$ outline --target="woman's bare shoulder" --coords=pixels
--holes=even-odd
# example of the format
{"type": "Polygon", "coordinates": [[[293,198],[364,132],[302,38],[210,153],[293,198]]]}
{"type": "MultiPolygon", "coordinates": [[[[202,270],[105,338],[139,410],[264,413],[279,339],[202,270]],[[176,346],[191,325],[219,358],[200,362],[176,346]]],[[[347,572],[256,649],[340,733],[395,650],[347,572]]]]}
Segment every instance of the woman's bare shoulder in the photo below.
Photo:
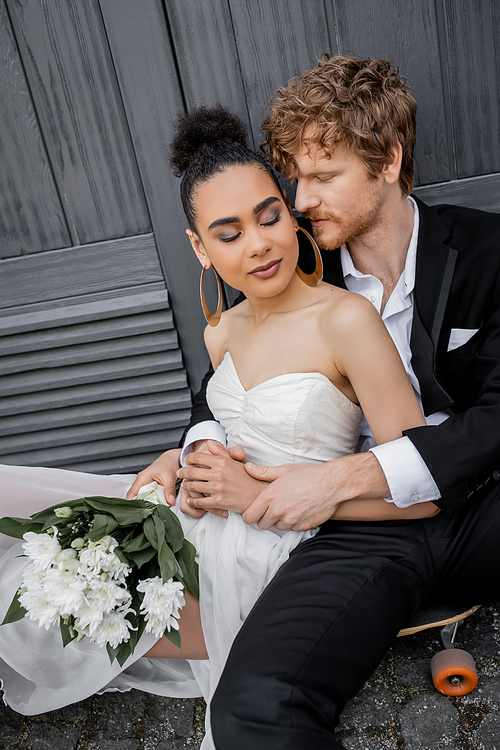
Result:
{"type": "Polygon", "coordinates": [[[378,325],[380,321],[380,316],[370,301],[369,301],[361,295],[332,285],[325,284],[324,305],[324,310],[322,310],[322,319],[330,326],[334,329],[340,327],[344,330],[347,326],[348,330],[356,329],[364,325],[378,325]]]}
{"type": "Polygon", "coordinates": [[[229,343],[237,331],[237,328],[249,303],[245,300],[237,305],[223,312],[219,324],[213,327],[207,324],[204,333],[204,341],[214,367],[215,368],[219,365],[229,347],[229,343]]]}

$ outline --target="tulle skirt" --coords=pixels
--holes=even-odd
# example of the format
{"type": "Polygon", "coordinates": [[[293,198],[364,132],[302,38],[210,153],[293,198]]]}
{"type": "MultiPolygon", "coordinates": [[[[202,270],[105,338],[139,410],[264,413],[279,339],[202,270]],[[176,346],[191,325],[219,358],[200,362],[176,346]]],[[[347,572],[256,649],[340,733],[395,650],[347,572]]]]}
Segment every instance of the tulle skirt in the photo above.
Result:
{"type": "MultiPolygon", "coordinates": [[[[196,546],[200,568],[200,606],[202,626],[209,659],[202,661],[179,659],[153,659],[144,657],[157,640],[153,634],[143,634],[134,653],[121,668],[116,661],[111,665],[106,650],[86,639],[63,648],[58,625],[45,630],[26,618],[0,627],[0,672],[5,702],[16,711],[28,715],[44,713],[81,700],[95,693],[113,690],[124,691],[134,688],[163,696],[185,698],[203,696],[208,703],[213,695],[233,641],[244,620],[263,589],[299,542],[316,532],[264,531],[244,523],[240,515],[231,513],[227,519],[208,514],[197,520],[186,516],[176,507],[186,537],[196,546]]],[[[0,466],[0,516],[26,517],[45,507],[74,498],[93,495],[124,497],[136,475],[103,476],[45,468],[0,466]]],[[[0,534],[0,622],[20,584],[27,560],[18,541],[0,534]]],[[[202,748],[206,750],[213,748],[207,711],[207,732],[202,748]]]]}

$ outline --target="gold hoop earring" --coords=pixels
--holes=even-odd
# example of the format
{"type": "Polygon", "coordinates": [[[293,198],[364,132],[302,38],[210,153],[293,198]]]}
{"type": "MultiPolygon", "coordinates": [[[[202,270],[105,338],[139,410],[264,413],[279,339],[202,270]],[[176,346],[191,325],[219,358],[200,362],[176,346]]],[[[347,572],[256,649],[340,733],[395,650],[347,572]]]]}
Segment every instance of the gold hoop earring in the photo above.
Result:
{"type": "Polygon", "coordinates": [[[313,247],[316,263],[315,269],[311,274],[307,274],[300,269],[298,265],[296,267],[296,273],[307,286],[313,287],[319,284],[323,277],[323,264],[321,255],[317,244],[314,239],[306,230],[299,226],[297,229],[303,232],[307,236],[313,247]]]}
{"type": "Polygon", "coordinates": [[[203,267],[200,280],[200,295],[201,303],[204,315],[207,322],[211,327],[216,327],[220,322],[222,311],[222,286],[220,277],[216,269],[212,266],[216,277],[218,289],[218,296],[217,309],[214,314],[209,312],[204,295],[204,274],[207,269],[203,267]]]}

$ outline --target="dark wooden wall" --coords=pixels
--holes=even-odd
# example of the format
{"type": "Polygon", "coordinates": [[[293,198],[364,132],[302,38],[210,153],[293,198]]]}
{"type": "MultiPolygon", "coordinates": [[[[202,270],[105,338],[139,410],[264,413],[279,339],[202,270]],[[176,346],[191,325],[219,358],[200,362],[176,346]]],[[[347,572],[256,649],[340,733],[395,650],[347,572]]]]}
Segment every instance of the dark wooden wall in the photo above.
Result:
{"type": "Polygon", "coordinates": [[[432,203],[454,202],[500,212],[500,3],[492,0],[247,0],[0,0],[0,454],[2,462],[59,466],[100,471],[137,470],[164,449],[174,446],[188,417],[192,389],[196,389],[207,362],[202,342],[203,321],[198,300],[199,267],[185,236],[176,180],[166,159],[175,114],[201,104],[224,103],[243,117],[257,146],[267,103],[281,84],[312,66],[322,51],[393,59],[412,85],[419,105],[416,162],[417,194],[432,203]]]}

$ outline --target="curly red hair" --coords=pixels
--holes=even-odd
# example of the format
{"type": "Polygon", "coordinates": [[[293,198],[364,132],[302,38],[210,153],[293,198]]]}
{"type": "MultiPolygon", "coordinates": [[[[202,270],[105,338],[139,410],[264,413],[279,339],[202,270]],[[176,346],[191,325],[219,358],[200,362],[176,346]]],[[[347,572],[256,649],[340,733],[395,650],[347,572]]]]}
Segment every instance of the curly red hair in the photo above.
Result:
{"type": "Polygon", "coordinates": [[[270,111],[262,127],[266,137],[262,148],[278,169],[292,179],[296,176],[297,168],[294,157],[303,144],[305,130],[313,126],[307,136],[329,156],[333,154],[336,144],[340,143],[362,160],[371,176],[376,177],[391,156],[392,149],[399,142],[402,147],[402,163],[399,181],[404,194],[409,195],[414,187],[413,168],[413,151],[416,135],[416,115],[417,105],[408,85],[394,65],[388,61],[371,59],[361,60],[352,57],[323,54],[320,58],[317,66],[280,89],[270,107],[270,111]]]}

